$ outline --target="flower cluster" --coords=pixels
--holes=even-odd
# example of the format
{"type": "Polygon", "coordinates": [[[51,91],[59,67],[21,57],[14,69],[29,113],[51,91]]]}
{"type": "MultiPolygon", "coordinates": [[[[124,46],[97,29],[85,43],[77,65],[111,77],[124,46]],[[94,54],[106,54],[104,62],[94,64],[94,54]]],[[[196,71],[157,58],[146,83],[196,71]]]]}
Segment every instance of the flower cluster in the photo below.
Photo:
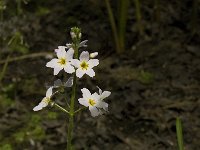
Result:
{"type": "Polygon", "coordinates": [[[58,57],[53,59],[46,64],[46,66],[54,69],[54,75],[57,75],[60,71],[64,69],[65,72],[71,74],[75,72],[76,69],[76,76],[80,78],[85,74],[90,75],[88,76],[93,77],[95,76],[95,71],[94,73],[93,67],[97,66],[99,64],[99,60],[98,59],[91,59],[90,54],[94,58],[94,54],[95,56],[97,52],[91,54],[87,51],[83,51],[80,55],[80,58],[78,59],[73,59],[74,50],[71,48],[67,51],[66,52],[67,47],[63,46],[59,46],[58,49],[55,50],[57,56],[58,57]]]}
{"type": "Polygon", "coordinates": [[[83,98],[79,98],[78,100],[80,104],[86,106],[84,107],[89,107],[90,112],[93,117],[97,116],[103,113],[103,111],[101,110],[103,110],[107,111],[108,109],[108,104],[102,100],[107,97],[112,93],[108,91],[104,91],[103,94],[101,89],[99,89],[99,94],[96,93],[96,92],[92,94],[91,93],[88,89],[84,88],[82,90],[81,88],[83,98]]]}
{"type": "MultiPolygon", "coordinates": [[[[65,70],[63,71],[69,74],[75,74],[77,78],[81,78],[85,75],[87,75],[90,77],[94,77],[95,75],[94,67],[98,66],[99,62],[99,60],[94,57],[98,56],[98,52],[90,53],[87,51],[81,51],[80,55],[78,60],[78,51],[76,51],[76,48],[84,47],[88,46],[86,44],[87,40],[81,42],[80,39],[82,35],[79,28],[72,28],[71,32],[70,32],[72,39],[72,43],[65,46],[59,46],[55,51],[57,57],[49,61],[46,65],[46,67],[52,68],[54,71],[53,75],[58,75],[60,71],[65,70]]],[[[92,116],[97,116],[108,110],[108,105],[106,102],[102,101],[112,93],[108,91],[101,92],[103,91],[99,87],[99,93],[94,92],[96,93],[91,94],[91,93],[88,89],[85,88],[81,89],[83,97],[78,99],[78,102],[82,105],[89,108],[90,111],[92,116]]],[[[46,93],[46,97],[40,102],[38,106],[34,107],[33,111],[38,111],[47,106],[52,100],[51,101],[52,93],[52,89],[56,87],[57,86],[53,86],[48,89],[46,93]]],[[[63,86],[66,84],[72,83],[73,84],[73,77],[71,77],[68,81],[69,83],[66,82],[64,85],[60,79],[57,82],[64,87],[71,87],[72,85],[68,86],[63,86]]]]}

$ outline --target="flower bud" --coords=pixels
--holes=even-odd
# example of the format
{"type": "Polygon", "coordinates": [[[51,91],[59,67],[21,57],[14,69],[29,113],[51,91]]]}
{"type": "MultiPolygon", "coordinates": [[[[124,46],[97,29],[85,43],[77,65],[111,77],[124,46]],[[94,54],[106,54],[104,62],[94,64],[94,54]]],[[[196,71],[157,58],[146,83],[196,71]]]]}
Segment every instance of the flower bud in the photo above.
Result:
{"type": "Polygon", "coordinates": [[[76,27],[72,27],[74,28],[71,28],[70,34],[73,41],[79,41],[80,40],[82,35],[81,32],[80,28],[76,27]]]}
{"type": "Polygon", "coordinates": [[[82,33],[79,33],[79,40],[82,36],[82,33]]]}
{"type": "Polygon", "coordinates": [[[90,58],[96,58],[94,57],[98,56],[98,52],[95,52],[90,54],[90,58]]]}
{"type": "Polygon", "coordinates": [[[76,38],[76,36],[74,32],[70,32],[71,37],[72,39],[76,38]]]}

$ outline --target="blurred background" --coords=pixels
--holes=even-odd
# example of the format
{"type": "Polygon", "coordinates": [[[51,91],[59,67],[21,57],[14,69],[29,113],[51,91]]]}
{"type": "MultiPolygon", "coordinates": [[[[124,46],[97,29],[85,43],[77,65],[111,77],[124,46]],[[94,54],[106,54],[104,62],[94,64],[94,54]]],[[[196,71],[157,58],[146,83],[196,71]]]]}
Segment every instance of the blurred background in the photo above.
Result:
{"type": "MultiPolygon", "coordinates": [[[[0,150],[64,150],[66,145],[67,116],[55,108],[49,107],[39,112],[33,112],[33,107],[37,105],[44,96],[48,85],[52,85],[55,80],[62,77],[62,72],[57,76],[53,76],[53,70],[44,66],[52,58],[57,47],[71,42],[69,31],[72,26],[79,26],[82,30],[83,40],[89,40],[86,50],[90,52],[99,51],[100,65],[95,68],[96,76],[92,79],[86,76],[79,81],[77,98],[81,97],[80,89],[84,87],[97,92],[97,84],[100,88],[113,92],[107,100],[109,104],[109,113],[92,119],[88,110],[78,114],[76,118],[73,144],[77,150],[177,150],[176,129],[175,122],[177,117],[182,118],[185,150],[199,150],[200,128],[200,58],[200,13],[199,0],[98,0],[7,0],[0,0],[0,118],[0,150]]],[[[66,103],[62,98],[57,98],[58,103],[65,107],[66,103]]]]}

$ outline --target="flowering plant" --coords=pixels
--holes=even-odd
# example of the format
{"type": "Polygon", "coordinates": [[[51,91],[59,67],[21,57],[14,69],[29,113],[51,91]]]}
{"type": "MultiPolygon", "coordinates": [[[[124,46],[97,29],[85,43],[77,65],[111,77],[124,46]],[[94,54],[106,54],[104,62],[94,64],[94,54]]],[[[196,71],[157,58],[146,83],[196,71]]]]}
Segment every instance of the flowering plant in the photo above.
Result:
{"type": "Polygon", "coordinates": [[[54,58],[47,63],[45,67],[53,68],[54,71],[53,75],[58,75],[60,71],[65,70],[63,71],[70,74],[74,77],[70,77],[66,83],[59,79],[54,82],[54,86],[49,87],[46,93],[46,95],[38,105],[33,108],[34,111],[38,111],[41,110],[50,104],[58,108],[69,115],[69,122],[67,136],[67,150],[72,150],[72,134],[74,126],[74,117],[76,113],[85,109],[85,108],[89,108],[90,113],[91,111],[91,116],[95,117],[104,113],[108,111],[108,104],[103,100],[107,97],[112,93],[108,91],[101,92],[103,91],[98,87],[99,91],[92,94],[87,88],[81,88],[82,94],[82,98],[79,98],[78,101],[82,106],[85,106],[75,110],[75,105],[77,86],[77,78],[81,78],[85,75],[88,75],[90,77],[94,77],[95,75],[94,67],[98,66],[100,60],[94,58],[98,56],[98,52],[90,53],[87,51],[82,51],[79,57],[79,48],[88,46],[86,44],[87,40],[81,42],[81,38],[82,34],[80,29],[76,27],[72,27],[70,34],[72,39],[72,43],[68,44],[65,46],[59,46],[55,51],[57,58],[54,58]],[[55,99],[53,102],[52,97],[55,95],[60,93],[64,88],[64,92],[66,87],[72,87],[72,91],[69,108],[68,110],[65,108],[57,104],[55,99]]]}

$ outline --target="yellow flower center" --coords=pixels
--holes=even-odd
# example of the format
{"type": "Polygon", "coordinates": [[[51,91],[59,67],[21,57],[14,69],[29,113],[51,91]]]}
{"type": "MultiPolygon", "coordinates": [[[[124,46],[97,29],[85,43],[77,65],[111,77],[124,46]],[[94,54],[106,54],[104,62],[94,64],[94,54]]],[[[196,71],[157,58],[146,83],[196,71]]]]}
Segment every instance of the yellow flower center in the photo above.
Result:
{"type": "Polygon", "coordinates": [[[87,62],[83,61],[80,65],[82,70],[87,70],[89,66],[89,64],[87,62]]]}
{"type": "Polygon", "coordinates": [[[58,62],[59,64],[64,65],[66,64],[66,59],[62,58],[60,58],[58,62]]]}
{"type": "Polygon", "coordinates": [[[42,101],[47,104],[50,102],[50,98],[49,97],[45,97],[42,101]]]}
{"type": "Polygon", "coordinates": [[[95,100],[91,99],[89,99],[89,103],[92,107],[93,106],[96,104],[95,100]]]}

